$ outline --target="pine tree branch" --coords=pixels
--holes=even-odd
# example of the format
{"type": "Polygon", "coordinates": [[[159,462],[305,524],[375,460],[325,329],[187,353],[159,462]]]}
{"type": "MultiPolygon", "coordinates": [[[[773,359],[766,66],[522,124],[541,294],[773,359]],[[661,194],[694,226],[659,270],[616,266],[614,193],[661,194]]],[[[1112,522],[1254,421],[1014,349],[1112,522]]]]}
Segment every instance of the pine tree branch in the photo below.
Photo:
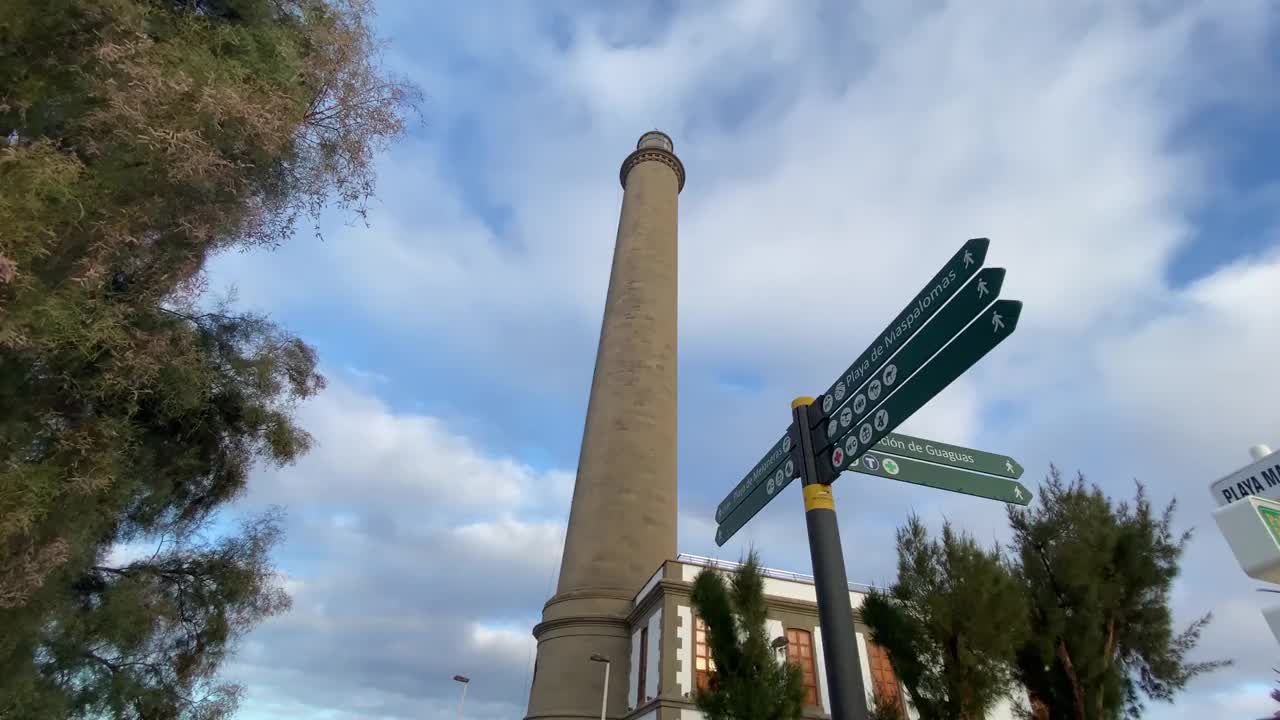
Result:
{"type": "Polygon", "coordinates": [[[156,306],[155,309],[174,317],[189,321],[194,324],[198,324],[202,321],[208,319],[215,319],[230,323],[238,322],[246,318],[230,316],[225,314],[213,312],[208,312],[197,315],[192,315],[160,306],[156,306]]]}

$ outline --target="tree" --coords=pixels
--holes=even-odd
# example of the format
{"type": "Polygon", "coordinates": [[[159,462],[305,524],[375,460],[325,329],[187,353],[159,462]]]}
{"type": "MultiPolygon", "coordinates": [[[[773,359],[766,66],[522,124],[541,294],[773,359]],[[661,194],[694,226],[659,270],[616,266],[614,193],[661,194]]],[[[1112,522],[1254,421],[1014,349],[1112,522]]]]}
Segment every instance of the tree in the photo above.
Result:
{"type": "Polygon", "coordinates": [[[898,578],[887,592],[872,590],[863,602],[861,612],[873,641],[883,647],[922,720],[981,720],[1000,698],[1007,696],[1016,685],[1015,655],[1025,637],[1025,608],[1018,583],[998,550],[983,551],[969,535],[955,533],[949,523],[943,526],[941,542],[931,540],[922,522],[914,514],[897,534],[898,578]]]}
{"type": "Polygon", "coordinates": [[[1019,673],[1042,717],[1058,720],[1108,720],[1121,717],[1139,718],[1143,697],[1169,702],[1194,676],[1225,666],[1230,661],[1192,662],[1186,660],[1212,616],[1206,614],[1175,634],[1168,598],[1190,530],[1176,537],[1172,531],[1173,501],[1156,517],[1140,483],[1133,502],[1114,505],[1098,486],[1086,487],[1083,474],[1071,483],[1064,482],[1057,467],[1052,467],[1034,508],[1008,510],[1021,581],[1029,606],[1030,637],[1019,653],[1019,673]]]}
{"type": "Polygon", "coordinates": [[[380,69],[365,0],[6,0],[0,17],[0,235],[0,638],[0,717],[216,718],[232,711],[236,689],[216,683],[215,671],[244,630],[287,605],[267,558],[280,533],[277,514],[250,519],[239,534],[210,532],[216,513],[241,492],[255,463],[289,463],[307,450],[311,439],[293,420],[293,407],[324,387],[312,348],[267,320],[204,302],[202,268],[213,253],[283,242],[299,220],[332,202],[360,213],[372,187],[372,154],[404,128],[402,117],[417,101],[416,89],[380,69]],[[155,551],[130,562],[112,560],[118,547],[149,545],[155,551]]]}
{"type": "Polygon", "coordinates": [[[280,537],[278,510],[245,523],[241,532],[210,540],[197,531],[186,537],[166,535],[155,553],[127,562],[98,564],[84,571],[73,587],[74,602],[53,605],[42,620],[48,625],[32,649],[37,661],[25,666],[21,676],[7,678],[7,690],[20,693],[7,699],[17,717],[208,718],[226,717],[235,709],[241,691],[236,685],[219,681],[215,674],[236,640],[262,618],[288,608],[289,598],[270,578],[269,553],[280,537]]]}
{"type": "Polygon", "coordinates": [[[716,668],[708,689],[696,691],[695,702],[710,720],[794,720],[800,717],[804,699],[802,671],[792,663],[776,661],[765,627],[767,608],[764,592],[764,580],[756,553],[752,551],[727,583],[721,573],[713,569],[703,569],[695,578],[690,598],[696,613],[706,622],[711,658],[716,668]]]}

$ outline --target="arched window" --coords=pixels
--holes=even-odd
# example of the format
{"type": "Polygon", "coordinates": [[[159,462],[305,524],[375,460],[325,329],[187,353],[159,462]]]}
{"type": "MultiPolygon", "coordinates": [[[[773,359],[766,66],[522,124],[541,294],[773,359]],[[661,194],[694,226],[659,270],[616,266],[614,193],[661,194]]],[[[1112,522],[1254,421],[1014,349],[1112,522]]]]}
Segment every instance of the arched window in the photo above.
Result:
{"type": "Polygon", "coordinates": [[[869,637],[864,636],[869,663],[869,671],[872,681],[872,690],[875,696],[900,703],[903,701],[899,683],[886,650],[872,641],[869,637]]]}
{"type": "Polygon", "coordinates": [[[787,629],[786,633],[787,641],[787,657],[788,661],[799,666],[802,672],[805,695],[804,704],[814,706],[818,706],[818,699],[814,652],[812,644],[812,636],[809,631],[800,629],[787,629]]]}
{"type": "Polygon", "coordinates": [[[707,634],[707,627],[701,617],[695,617],[695,651],[694,655],[695,685],[698,690],[706,690],[709,686],[710,678],[715,672],[715,665],[710,652],[707,634]]]}
{"type": "Polygon", "coordinates": [[[640,646],[638,665],[638,675],[636,707],[643,705],[645,701],[645,689],[647,681],[648,631],[647,626],[641,629],[639,642],[640,646]]]}

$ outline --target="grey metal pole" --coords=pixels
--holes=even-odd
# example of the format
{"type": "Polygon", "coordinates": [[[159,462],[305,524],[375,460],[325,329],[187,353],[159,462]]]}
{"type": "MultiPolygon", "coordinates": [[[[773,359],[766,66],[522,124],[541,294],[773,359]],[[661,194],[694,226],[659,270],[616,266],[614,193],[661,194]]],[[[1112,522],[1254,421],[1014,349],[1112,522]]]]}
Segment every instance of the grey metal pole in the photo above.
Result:
{"type": "Polygon", "coordinates": [[[458,719],[461,720],[463,716],[463,710],[465,703],[465,699],[470,679],[464,676],[459,675],[455,675],[453,680],[460,682],[462,686],[460,701],[458,708],[458,719]]]}
{"type": "Polygon", "coordinates": [[[601,707],[601,720],[606,720],[608,688],[611,662],[610,659],[600,654],[594,654],[590,656],[591,661],[599,662],[604,664],[604,673],[602,694],[601,707]]]}
{"type": "Polygon", "coordinates": [[[866,695],[858,652],[846,572],[831,487],[817,482],[818,477],[810,429],[809,410],[815,399],[808,397],[798,397],[792,403],[794,421],[800,432],[802,482],[806,522],[814,576],[830,704],[829,712],[832,720],[868,720],[866,695]]]}
{"type": "Polygon", "coordinates": [[[604,684],[604,688],[602,695],[601,720],[606,720],[607,697],[609,677],[611,663],[607,662],[605,663],[604,684]]]}

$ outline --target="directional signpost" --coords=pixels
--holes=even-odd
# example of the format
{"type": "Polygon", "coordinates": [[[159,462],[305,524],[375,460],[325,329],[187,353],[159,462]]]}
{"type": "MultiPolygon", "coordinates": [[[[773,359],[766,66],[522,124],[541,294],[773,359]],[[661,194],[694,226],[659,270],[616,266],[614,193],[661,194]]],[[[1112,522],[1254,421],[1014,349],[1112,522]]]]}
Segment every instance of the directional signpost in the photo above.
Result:
{"type": "MultiPolygon", "coordinates": [[[[914,375],[928,364],[929,371],[937,372],[937,363],[929,360],[975,318],[994,299],[988,287],[999,288],[1003,281],[1004,269],[992,268],[982,272],[987,278],[981,277],[958,296],[868,381],[864,390],[860,388],[848,403],[815,430],[815,442],[821,449],[832,445],[839,434],[848,431],[866,419],[879,402],[891,393],[896,394],[914,375]]],[[[1003,337],[998,329],[993,333],[972,332],[982,341],[990,341],[992,347],[1003,337]]],[[[976,362],[987,350],[981,350],[976,356],[972,350],[965,357],[969,363],[976,362]]],[[[834,400],[834,395],[826,395],[821,403],[828,406],[827,398],[834,400]]],[[[1012,325],[1008,325],[1006,335],[1012,332],[1012,325]]],[[[925,396],[925,401],[933,396],[935,391],[925,396]]],[[[966,369],[967,365],[956,373],[956,377],[966,369]]]]}
{"type": "MultiPolygon", "coordinates": [[[[1000,300],[982,314],[904,385],[898,388],[870,414],[871,418],[832,440],[830,445],[814,449],[825,454],[824,462],[818,462],[819,474],[817,482],[829,483],[853,461],[960,376],[1014,330],[1021,308],[1021,302],[1000,300]]],[[[903,354],[912,348],[908,345],[903,354]]]]}
{"type": "MultiPolygon", "coordinates": [[[[876,341],[864,351],[822,397],[821,413],[809,412],[815,425],[826,420],[836,410],[853,396],[855,389],[859,387],[888,361],[893,351],[909,340],[983,265],[990,243],[985,237],[967,241],[916,297],[908,305],[877,337],[876,341]]],[[[994,300],[998,287],[990,299],[994,300]]]]}
{"type": "Polygon", "coordinates": [[[718,506],[716,544],[721,547],[796,477],[802,481],[809,541],[823,637],[832,719],[866,718],[865,694],[857,652],[845,569],[830,485],[845,469],[1018,505],[1028,505],[1032,495],[1018,480],[1024,468],[1009,457],[891,432],[1015,331],[1023,304],[999,298],[1006,270],[982,267],[991,242],[982,238],[967,241],[894,320],[817,401],[804,396],[792,403],[792,423],[776,443],[718,506]]]}
{"type": "Polygon", "coordinates": [[[926,462],[869,451],[852,464],[849,469],[857,472],[978,497],[1024,506],[1028,505],[1031,499],[1031,492],[1019,482],[926,462]]]}
{"type": "Polygon", "coordinates": [[[763,482],[756,486],[738,506],[722,521],[717,529],[716,540],[718,546],[722,545],[762,509],[765,505],[798,475],[793,460],[789,459],[763,482]]]}
{"type": "Polygon", "coordinates": [[[1017,480],[1022,476],[1024,470],[1018,462],[1010,457],[900,434],[890,433],[874,446],[874,450],[901,457],[912,458],[1017,480]]]}
{"type": "MultiPolygon", "coordinates": [[[[730,513],[744,501],[753,490],[783,466],[785,459],[791,456],[797,435],[792,426],[774,445],[748,474],[720,504],[717,509],[716,517],[717,523],[723,523],[730,513]]],[[[784,470],[788,477],[794,477],[794,461],[791,469],[784,470]]]]}

